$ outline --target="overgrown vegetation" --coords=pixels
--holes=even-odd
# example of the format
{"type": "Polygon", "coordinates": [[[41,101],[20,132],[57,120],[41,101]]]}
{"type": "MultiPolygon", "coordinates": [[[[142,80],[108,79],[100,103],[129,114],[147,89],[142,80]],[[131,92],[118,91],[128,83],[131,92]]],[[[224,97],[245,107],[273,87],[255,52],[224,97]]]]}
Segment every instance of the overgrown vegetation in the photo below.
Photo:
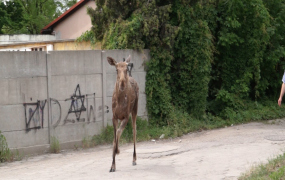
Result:
{"type": "Polygon", "coordinates": [[[285,116],[278,108],[276,103],[280,92],[281,80],[284,68],[285,42],[283,35],[285,28],[285,0],[279,0],[266,1],[262,0],[191,0],[187,1],[181,0],[153,0],[149,1],[131,0],[114,1],[106,0],[96,0],[97,9],[87,8],[93,24],[92,29],[81,36],[78,41],[89,40],[94,43],[101,42],[103,49],[150,49],[151,59],[147,65],[146,87],[145,91],[147,95],[147,105],[149,116],[149,128],[162,128],[174,129],[182,124],[187,124],[190,128],[194,123],[218,126],[222,124],[229,124],[285,116]],[[258,109],[265,109],[266,114],[258,109]]]}
{"type": "Polygon", "coordinates": [[[284,155],[280,155],[273,159],[269,160],[267,164],[261,164],[252,168],[252,169],[245,173],[240,177],[239,176],[239,180],[256,180],[260,179],[265,180],[280,180],[284,179],[285,175],[285,153],[282,154],[284,155]]]}

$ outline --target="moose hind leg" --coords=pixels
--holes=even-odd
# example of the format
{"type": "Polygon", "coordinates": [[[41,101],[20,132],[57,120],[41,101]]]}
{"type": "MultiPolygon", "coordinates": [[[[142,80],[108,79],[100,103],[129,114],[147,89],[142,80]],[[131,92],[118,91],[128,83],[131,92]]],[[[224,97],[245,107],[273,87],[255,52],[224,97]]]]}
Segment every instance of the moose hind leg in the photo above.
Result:
{"type": "Polygon", "coordinates": [[[136,165],[136,158],[137,160],[136,155],[136,122],[137,112],[135,111],[133,112],[132,113],[132,121],[133,135],[134,148],[133,157],[133,165],[136,165]]]}

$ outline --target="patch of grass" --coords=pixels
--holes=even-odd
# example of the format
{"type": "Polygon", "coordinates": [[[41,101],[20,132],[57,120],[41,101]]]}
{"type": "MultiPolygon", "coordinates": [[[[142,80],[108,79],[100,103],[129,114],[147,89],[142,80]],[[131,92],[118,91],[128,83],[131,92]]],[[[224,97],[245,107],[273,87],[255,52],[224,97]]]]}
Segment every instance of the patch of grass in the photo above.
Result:
{"type": "Polygon", "coordinates": [[[50,152],[53,153],[59,153],[60,151],[60,144],[58,138],[57,138],[53,136],[51,136],[50,148],[50,152]]]}
{"type": "Polygon", "coordinates": [[[89,140],[91,140],[93,145],[109,144],[113,142],[113,136],[114,138],[113,134],[114,130],[113,132],[113,127],[108,125],[107,126],[107,127],[102,130],[101,134],[92,136],[93,137],[89,140]]]}
{"type": "Polygon", "coordinates": [[[252,168],[252,169],[245,173],[240,177],[237,179],[242,180],[280,180],[285,179],[285,153],[282,154],[284,155],[280,155],[273,159],[269,160],[267,164],[261,164],[257,166],[252,168]]]}

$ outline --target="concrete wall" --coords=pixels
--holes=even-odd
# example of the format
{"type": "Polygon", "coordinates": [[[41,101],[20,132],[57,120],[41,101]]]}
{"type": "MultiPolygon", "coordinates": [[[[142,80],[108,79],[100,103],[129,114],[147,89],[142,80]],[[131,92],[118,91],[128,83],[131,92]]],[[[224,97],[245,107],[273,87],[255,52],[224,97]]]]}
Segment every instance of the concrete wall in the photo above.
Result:
{"type": "Polygon", "coordinates": [[[51,136],[57,137],[63,147],[72,147],[76,143],[80,143],[84,137],[95,135],[100,133],[102,128],[111,122],[112,115],[111,104],[111,98],[116,78],[116,72],[113,66],[108,65],[106,57],[110,56],[119,61],[131,54],[134,65],[132,72],[133,77],[136,79],[140,87],[139,108],[138,115],[146,119],[147,118],[145,88],[145,78],[144,63],[150,59],[148,50],[141,52],[130,50],[117,50],[107,51],[91,50],[89,51],[54,51],[47,54],[44,52],[0,52],[0,88],[3,96],[0,99],[0,130],[7,139],[9,147],[13,149],[18,149],[26,154],[46,151],[49,146],[51,136]]]}

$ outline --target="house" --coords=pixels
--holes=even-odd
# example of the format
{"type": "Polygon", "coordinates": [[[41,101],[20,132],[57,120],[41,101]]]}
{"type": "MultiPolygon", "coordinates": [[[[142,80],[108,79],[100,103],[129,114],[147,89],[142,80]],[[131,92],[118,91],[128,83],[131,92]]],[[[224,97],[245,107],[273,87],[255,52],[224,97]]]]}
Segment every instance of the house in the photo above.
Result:
{"type": "Polygon", "coordinates": [[[50,23],[41,30],[41,34],[51,34],[56,36],[56,39],[75,39],[81,35],[84,32],[90,29],[92,25],[91,22],[90,17],[87,13],[86,8],[88,6],[93,8],[94,9],[96,8],[95,1],[93,0],[81,0],[78,2],[70,8],[64,13],[56,19],[50,23]]]}
{"type": "Polygon", "coordinates": [[[80,0],[60,16],[54,20],[42,29],[40,35],[0,35],[0,51],[47,51],[70,50],[82,50],[101,49],[100,43],[95,45],[96,46],[91,47],[90,42],[75,42],[75,39],[79,37],[83,33],[88,30],[90,30],[92,26],[91,22],[90,17],[87,13],[87,6],[94,8],[96,8],[95,1],[93,0],[80,0]]]}

